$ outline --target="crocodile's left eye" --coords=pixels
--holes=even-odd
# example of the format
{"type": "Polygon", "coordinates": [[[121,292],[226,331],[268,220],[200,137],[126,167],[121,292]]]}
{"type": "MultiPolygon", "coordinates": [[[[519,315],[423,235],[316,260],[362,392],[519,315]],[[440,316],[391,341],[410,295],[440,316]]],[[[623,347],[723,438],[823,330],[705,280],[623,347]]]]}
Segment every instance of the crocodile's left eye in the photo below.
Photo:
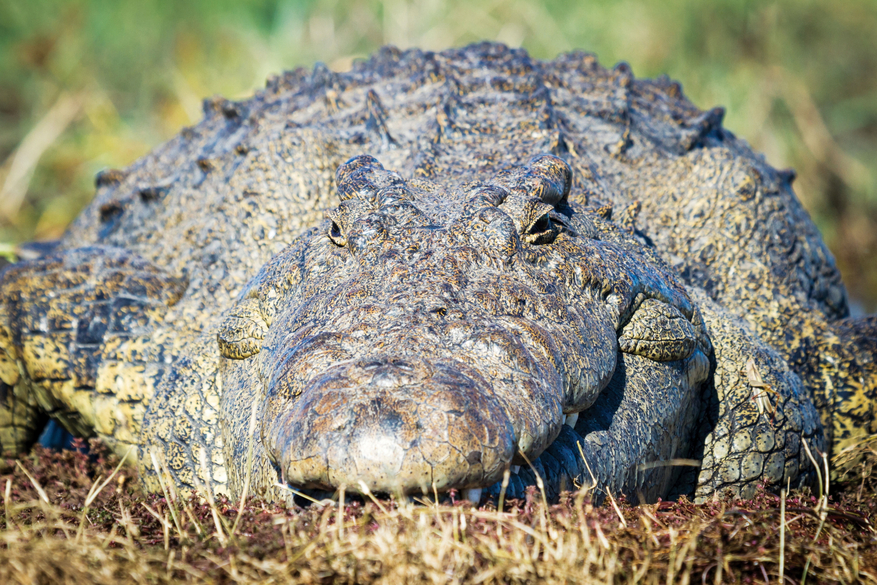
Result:
{"type": "Polygon", "coordinates": [[[551,226],[551,222],[548,213],[546,213],[538,218],[529,228],[528,231],[529,234],[537,234],[542,233],[549,230],[551,226]]]}
{"type": "Polygon", "coordinates": [[[557,235],[558,230],[552,221],[549,212],[539,215],[531,222],[522,235],[522,239],[527,243],[537,245],[551,243],[557,235]]]}

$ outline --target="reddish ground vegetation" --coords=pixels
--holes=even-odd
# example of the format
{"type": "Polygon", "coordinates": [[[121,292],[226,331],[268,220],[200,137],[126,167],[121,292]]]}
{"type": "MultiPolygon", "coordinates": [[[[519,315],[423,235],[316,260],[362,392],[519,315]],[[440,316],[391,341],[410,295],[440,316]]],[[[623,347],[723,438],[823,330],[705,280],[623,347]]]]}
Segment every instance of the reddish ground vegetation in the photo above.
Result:
{"type": "Polygon", "coordinates": [[[550,582],[642,583],[778,583],[781,572],[786,583],[877,582],[877,536],[871,521],[877,509],[877,498],[868,473],[824,502],[810,493],[792,493],[783,506],[780,497],[764,489],[751,501],[719,500],[698,506],[686,500],[634,507],[622,501],[593,507],[585,494],[569,494],[557,504],[547,506],[534,488],[525,500],[507,502],[501,514],[491,502],[479,508],[457,500],[439,505],[366,499],[290,508],[249,498],[243,507],[226,499],[168,499],[139,492],[135,470],[117,467],[118,459],[94,443],[88,455],[75,451],[54,452],[39,448],[19,460],[0,460],[0,489],[5,507],[0,515],[0,583],[156,583],[189,581],[227,583],[276,582],[365,583],[377,582],[482,583],[550,582]]]}

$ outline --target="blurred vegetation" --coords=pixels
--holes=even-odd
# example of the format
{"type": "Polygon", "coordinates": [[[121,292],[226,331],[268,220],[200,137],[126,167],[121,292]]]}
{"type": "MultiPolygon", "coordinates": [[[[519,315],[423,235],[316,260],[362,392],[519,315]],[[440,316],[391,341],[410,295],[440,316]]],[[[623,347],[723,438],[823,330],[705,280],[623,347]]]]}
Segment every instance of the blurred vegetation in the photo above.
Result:
{"type": "Polygon", "coordinates": [[[269,74],[320,60],[341,71],[384,43],[437,49],[487,38],[522,46],[541,59],[578,47],[597,53],[604,66],[626,59],[639,77],[666,73],[681,81],[689,98],[704,109],[719,104],[727,106],[726,126],[765,154],[774,167],[795,167],[799,175],[795,188],[836,254],[849,289],[864,310],[877,310],[877,41],[877,3],[873,0],[780,0],[772,2],[741,0],[639,2],[635,1],[416,0],[412,2],[353,0],[191,0],[183,3],[169,0],[0,0],[0,253],[16,242],[55,238],[93,195],[93,175],[102,168],[124,166],[201,117],[200,98],[217,94],[240,99],[262,85],[269,74]]]}

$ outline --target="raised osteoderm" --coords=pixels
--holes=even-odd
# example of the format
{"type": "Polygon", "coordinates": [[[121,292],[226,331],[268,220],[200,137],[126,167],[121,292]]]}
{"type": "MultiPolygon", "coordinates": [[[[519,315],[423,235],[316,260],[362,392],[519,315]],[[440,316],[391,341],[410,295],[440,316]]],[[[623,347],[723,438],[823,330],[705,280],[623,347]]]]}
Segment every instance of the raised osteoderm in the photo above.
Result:
{"type": "Polygon", "coordinates": [[[131,166],[98,175],[96,197],[49,255],[8,267],[0,276],[0,447],[7,452],[29,448],[48,414],[79,435],[96,435],[138,462],[146,488],[159,489],[156,466],[166,466],[178,485],[238,494],[249,475],[251,491],[280,499],[299,489],[416,493],[479,488],[518,497],[540,476],[549,496],[584,485],[645,500],[682,494],[703,498],[723,490],[750,497],[759,483],[804,485],[816,477],[810,460],[873,432],[877,345],[876,317],[849,320],[844,288],[830,253],[791,189],[792,173],[777,171],[721,126],[723,110],[699,111],[670,79],[635,80],[626,64],[606,71],[588,54],[572,53],[546,63],[500,45],[480,44],[440,53],[386,49],[339,75],[324,67],[286,73],[246,102],[205,101],[205,119],[131,166]]]}

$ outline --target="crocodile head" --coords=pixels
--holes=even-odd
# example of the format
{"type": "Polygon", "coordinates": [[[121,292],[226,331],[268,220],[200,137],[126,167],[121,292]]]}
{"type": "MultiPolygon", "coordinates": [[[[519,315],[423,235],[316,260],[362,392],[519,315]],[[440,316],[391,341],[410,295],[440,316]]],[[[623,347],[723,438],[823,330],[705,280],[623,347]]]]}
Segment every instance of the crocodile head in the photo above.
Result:
{"type": "MultiPolygon", "coordinates": [[[[406,181],[370,156],[357,156],[338,168],[336,179],[341,201],[320,226],[307,232],[264,267],[247,286],[219,329],[219,346],[224,357],[248,361],[249,383],[256,385],[262,447],[284,483],[304,488],[331,489],[344,485],[353,490],[402,493],[490,486],[503,476],[504,469],[534,460],[556,439],[564,423],[591,406],[612,377],[620,349],[660,361],[681,360],[706,349],[705,333],[697,327],[696,308],[655,255],[630,233],[568,201],[572,175],[567,163],[556,157],[541,154],[522,167],[509,168],[486,182],[447,188],[421,180],[406,181]]],[[[691,383],[700,385],[706,374],[703,368],[691,383]]]]}

